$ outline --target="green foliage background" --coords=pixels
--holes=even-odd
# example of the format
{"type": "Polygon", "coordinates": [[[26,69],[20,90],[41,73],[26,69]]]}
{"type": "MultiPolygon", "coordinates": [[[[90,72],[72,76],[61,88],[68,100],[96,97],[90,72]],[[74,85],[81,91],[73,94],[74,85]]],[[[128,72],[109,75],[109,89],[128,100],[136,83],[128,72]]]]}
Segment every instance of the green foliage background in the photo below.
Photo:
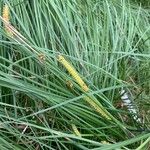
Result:
{"type": "Polygon", "coordinates": [[[110,150],[149,149],[150,133],[150,114],[149,110],[150,102],[149,95],[150,97],[150,42],[149,38],[150,34],[150,13],[149,9],[123,0],[114,1],[82,0],[13,0],[8,1],[0,1],[0,8],[1,16],[5,4],[9,5],[10,13],[10,23],[15,29],[12,37],[8,35],[5,28],[3,19],[1,17],[0,38],[0,136],[0,149],[6,149],[24,150],[22,149],[39,150],[55,149],[64,150],[78,149],[89,150],[110,150]],[[62,55],[77,71],[81,77],[91,90],[87,93],[78,85],[76,81],[57,59],[57,55],[62,55]],[[113,116],[112,120],[108,120],[101,115],[84,100],[87,96],[92,97],[94,102],[104,110],[106,110],[113,116]],[[127,92],[137,112],[137,114],[133,114],[127,107],[123,106],[120,93],[123,89],[127,92]],[[139,123],[135,118],[136,115],[142,120],[139,123]]]}

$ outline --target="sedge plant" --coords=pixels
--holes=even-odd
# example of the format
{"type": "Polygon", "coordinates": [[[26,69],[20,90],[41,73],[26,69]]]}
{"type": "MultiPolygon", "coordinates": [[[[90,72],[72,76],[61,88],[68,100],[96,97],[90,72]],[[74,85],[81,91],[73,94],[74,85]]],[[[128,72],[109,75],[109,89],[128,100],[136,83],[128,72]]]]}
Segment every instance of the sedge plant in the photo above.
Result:
{"type": "Polygon", "coordinates": [[[125,1],[106,0],[102,1],[90,0],[86,1],[78,0],[51,0],[23,0],[0,1],[1,8],[0,23],[1,23],[0,34],[0,103],[0,145],[1,149],[39,149],[43,150],[50,149],[68,150],[75,149],[91,150],[134,149],[149,149],[149,133],[150,123],[148,111],[149,102],[150,76],[149,70],[150,64],[150,53],[149,49],[150,43],[149,38],[150,32],[149,11],[137,6],[133,6],[125,1]],[[139,117],[143,117],[143,122],[136,122],[130,111],[126,108],[118,106],[122,102],[120,92],[122,88],[129,92],[134,104],[136,106],[139,117]]]}

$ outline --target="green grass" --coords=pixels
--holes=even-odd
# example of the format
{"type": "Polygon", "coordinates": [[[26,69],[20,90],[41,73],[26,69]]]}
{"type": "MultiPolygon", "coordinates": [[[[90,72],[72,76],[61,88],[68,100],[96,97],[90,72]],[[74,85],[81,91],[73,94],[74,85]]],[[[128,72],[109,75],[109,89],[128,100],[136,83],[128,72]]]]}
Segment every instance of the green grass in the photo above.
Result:
{"type": "Polygon", "coordinates": [[[150,4],[150,1],[148,0],[131,0],[135,3],[137,3],[137,4],[142,6],[145,7],[149,8],[150,4]]]}
{"type": "Polygon", "coordinates": [[[149,41],[150,30],[149,11],[139,6],[131,5],[125,1],[106,0],[102,1],[92,0],[85,1],[81,0],[23,0],[0,1],[0,13],[3,9],[4,3],[8,4],[10,8],[10,24],[19,32],[11,37],[5,32],[3,20],[1,18],[0,37],[0,121],[0,149],[12,149],[21,150],[25,149],[34,150],[52,150],[56,149],[63,150],[72,150],[76,149],[91,150],[112,150],[149,149],[150,145],[150,113],[149,111],[150,101],[149,97],[150,93],[150,39],[149,41]],[[86,92],[82,89],[61,63],[57,59],[58,54],[63,56],[77,71],[90,90],[86,92]],[[118,107],[118,104],[122,102],[120,93],[122,89],[126,90],[130,95],[137,110],[139,117],[143,120],[140,123],[135,120],[132,113],[125,107],[118,107]],[[89,97],[100,107],[111,114],[111,121],[101,115],[90,105],[84,99],[89,97]],[[82,136],[78,136],[76,131],[72,127],[73,123],[82,136]]]}

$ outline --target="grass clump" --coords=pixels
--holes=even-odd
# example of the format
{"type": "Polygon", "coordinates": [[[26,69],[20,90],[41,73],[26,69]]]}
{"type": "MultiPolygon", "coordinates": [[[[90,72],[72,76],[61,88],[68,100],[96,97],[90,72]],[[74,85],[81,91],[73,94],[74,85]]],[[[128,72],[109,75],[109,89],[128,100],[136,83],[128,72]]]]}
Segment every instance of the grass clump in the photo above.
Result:
{"type": "Polygon", "coordinates": [[[139,7],[134,7],[125,1],[101,1],[103,2],[88,0],[89,1],[73,0],[64,1],[58,0],[41,0],[33,1],[12,0],[0,2],[1,12],[5,11],[5,7],[9,8],[10,14],[7,14],[7,20],[1,13],[0,44],[0,107],[0,147],[3,149],[39,149],[43,150],[50,149],[64,149],[68,150],[75,149],[107,150],[118,149],[148,149],[149,145],[150,128],[150,124],[148,107],[150,103],[149,99],[150,79],[149,81],[150,53],[149,49],[150,43],[149,38],[150,32],[149,23],[149,12],[139,7]],[[124,105],[120,94],[122,90],[127,92],[137,113],[130,112],[128,107],[119,107],[124,105]],[[142,120],[140,122],[136,122],[135,114],[142,120]]]}

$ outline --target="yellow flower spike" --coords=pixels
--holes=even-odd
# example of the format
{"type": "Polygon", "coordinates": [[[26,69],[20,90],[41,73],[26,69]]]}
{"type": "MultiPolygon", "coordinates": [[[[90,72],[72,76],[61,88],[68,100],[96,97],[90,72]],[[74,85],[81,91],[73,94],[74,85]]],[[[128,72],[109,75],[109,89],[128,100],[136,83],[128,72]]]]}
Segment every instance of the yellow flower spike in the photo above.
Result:
{"type": "Polygon", "coordinates": [[[6,3],[3,8],[3,13],[2,18],[3,18],[5,22],[4,23],[5,31],[7,32],[8,36],[12,37],[13,35],[13,34],[10,28],[9,29],[10,22],[9,24],[10,16],[9,7],[6,3]]]}
{"type": "Polygon", "coordinates": [[[76,125],[73,124],[71,125],[74,132],[77,136],[81,137],[81,134],[77,128],[76,125]]]}
{"type": "Polygon", "coordinates": [[[97,112],[107,119],[110,120],[112,119],[110,118],[109,115],[108,116],[106,112],[108,111],[105,111],[98,105],[90,98],[86,96],[84,99],[88,102],[90,106],[92,106],[95,110],[97,112]]]}
{"type": "Polygon", "coordinates": [[[89,89],[82,79],[80,77],[76,70],[67,62],[63,56],[59,55],[58,56],[58,61],[64,65],[62,66],[66,66],[65,67],[72,76],[81,87],[85,92],[89,91],[89,89]]]}
{"type": "MultiPolygon", "coordinates": [[[[68,61],[66,61],[64,57],[62,55],[58,55],[58,58],[57,58],[59,62],[63,65],[72,76],[84,91],[87,92],[90,90],[88,87],[81,78],[75,69],[70,65],[68,61]]],[[[93,98],[89,98],[87,95],[84,99],[85,99],[85,101],[89,103],[91,107],[92,106],[95,110],[95,111],[102,115],[104,117],[109,120],[111,120],[111,119],[108,114],[109,114],[106,109],[105,112],[101,107],[103,106],[99,106],[100,104],[99,105],[94,102],[93,98]]]]}
{"type": "Polygon", "coordinates": [[[8,22],[9,22],[9,7],[6,3],[3,8],[3,19],[8,22]]]}

